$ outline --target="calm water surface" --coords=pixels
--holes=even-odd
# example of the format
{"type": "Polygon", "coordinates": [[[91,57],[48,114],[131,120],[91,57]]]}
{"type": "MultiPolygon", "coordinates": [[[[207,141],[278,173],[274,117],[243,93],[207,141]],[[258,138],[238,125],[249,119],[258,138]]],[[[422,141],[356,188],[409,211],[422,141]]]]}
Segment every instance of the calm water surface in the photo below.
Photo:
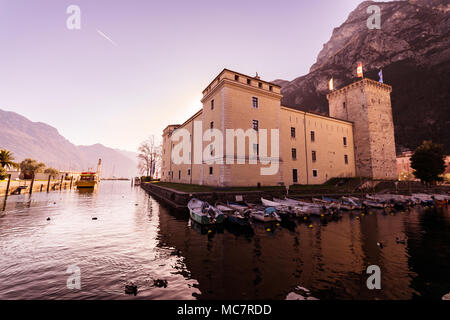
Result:
{"type": "Polygon", "coordinates": [[[226,227],[209,232],[190,222],[186,214],[169,210],[139,188],[131,188],[129,182],[103,182],[96,192],[67,191],[16,196],[10,196],[6,203],[0,197],[0,299],[279,299],[306,294],[299,287],[308,288],[312,296],[321,299],[405,299],[418,298],[439,299],[450,290],[450,215],[448,210],[426,210],[419,208],[407,212],[390,215],[377,211],[359,217],[357,213],[344,213],[342,220],[326,222],[314,219],[312,228],[300,223],[295,229],[275,225],[267,226],[255,223],[252,230],[243,231],[226,227]],[[379,265],[382,273],[382,291],[369,291],[366,286],[366,268],[370,265],[379,265]],[[67,267],[77,265],[81,271],[81,290],[68,290],[66,283],[68,278],[67,267]],[[138,296],[130,296],[123,293],[125,284],[132,281],[139,286],[138,296]],[[153,281],[158,279],[167,280],[167,288],[156,288],[153,281]],[[406,244],[396,244],[396,237],[409,239],[406,244]],[[385,244],[382,249],[376,245],[380,240],[385,244]]]}

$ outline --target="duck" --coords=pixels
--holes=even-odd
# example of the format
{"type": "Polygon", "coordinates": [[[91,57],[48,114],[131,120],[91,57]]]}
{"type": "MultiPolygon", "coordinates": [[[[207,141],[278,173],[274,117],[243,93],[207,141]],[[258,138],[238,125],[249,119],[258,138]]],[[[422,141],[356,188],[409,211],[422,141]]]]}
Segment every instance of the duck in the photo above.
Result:
{"type": "Polygon", "coordinates": [[[92,220],[98,220],[98,218],[97,217],[93,217],[92,220]]]}
{"type": "Polygon", "coordinates": [[[169,281],[165,280],[157,279],[158,280],[154,280],[154,284],[152,284],[156,287],[163,288],[161,287],[167,288],[168,282],[169,281]]]}
{"type": "Polygon", "coordinates": [[[134,283],[130,283],[130,284],[125,285],[125,293],[128,294],[132,294],[136,296],[137,294],[137,287],[134,283]]]}
{"type": "Polygon", "coordinates": [[[52,219],[49,217],[45,220],[50,221],[52,219]]]}

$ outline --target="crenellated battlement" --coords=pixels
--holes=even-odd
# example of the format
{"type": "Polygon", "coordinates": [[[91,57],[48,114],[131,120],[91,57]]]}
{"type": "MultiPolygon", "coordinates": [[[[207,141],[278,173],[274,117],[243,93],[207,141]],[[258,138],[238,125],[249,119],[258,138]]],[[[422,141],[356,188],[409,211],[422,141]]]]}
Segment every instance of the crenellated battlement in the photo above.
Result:
{"type": "Polygon", "coordinates": [[[392,92],[392,88],[391,86],[368,78],[364,78],[337,90],[330,92],[327,96],[328,99],[333,98],[340,95],[346,95],[348,91],[354,90],[354,89],[358,88],[367,87],[371,87],[391,93],[392,92]]]}

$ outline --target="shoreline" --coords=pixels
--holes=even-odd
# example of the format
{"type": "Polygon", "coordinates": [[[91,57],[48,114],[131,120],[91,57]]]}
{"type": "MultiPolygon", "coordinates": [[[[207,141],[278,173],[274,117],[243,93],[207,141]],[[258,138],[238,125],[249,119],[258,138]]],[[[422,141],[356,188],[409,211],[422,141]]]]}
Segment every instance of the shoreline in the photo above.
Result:
{"type": "MultiPolygon", "coordinates": [[[[2,180],[0,183],[0,197],[4,197],[16,194],[21,186],[20,194],[30,193],[31,180],[11,180],[9,188],[8,194],[6,194],[6,190],[8,182],[8,180],[2,180]]],[[[70,181],[63,181],[62,185],[60,180],[51,180],[50,182],[49,191],[54,191],[59,190],[70,189],[70,181]]],[[[35,180],[33,186],[32,193],[39,192],[46,192],[47,190],[48,181],[40,180],[35,180]]],[[[72,189],[75,185],[75,183],[72,183],[72,189]]]]}

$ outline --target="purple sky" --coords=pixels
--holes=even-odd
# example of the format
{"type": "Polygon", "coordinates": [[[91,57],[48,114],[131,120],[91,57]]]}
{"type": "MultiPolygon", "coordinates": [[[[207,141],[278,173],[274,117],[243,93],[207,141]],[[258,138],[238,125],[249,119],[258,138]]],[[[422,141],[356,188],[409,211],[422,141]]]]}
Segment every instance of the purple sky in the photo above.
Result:
{"type": "Polygon", "coordinates": [[[181,123],[201,108],[201,91],[224,67],[251,75],[257,71],[265,81],[279,78],[289,80],[307,73],[325,42],[329,40],[333,29],[343,23],[349,14],[362,1],[358,0],[333,0],[251,1],[239,0],[215,1],[83,0],[0,0],[0,109],[17,112],[34,121],[45,122],[57,128],[61,134],[75,144],[88,144],[101,143],[107,146],[135,151],[142,140],[152,134],[160,136],[164,127],[171,123],[181,123]],[[81,30],[67,30],[67,7],[73,3],[81,8],[81,30]],[[118,45],[113,44],[99,34],[98,29],[118,45]]]}

